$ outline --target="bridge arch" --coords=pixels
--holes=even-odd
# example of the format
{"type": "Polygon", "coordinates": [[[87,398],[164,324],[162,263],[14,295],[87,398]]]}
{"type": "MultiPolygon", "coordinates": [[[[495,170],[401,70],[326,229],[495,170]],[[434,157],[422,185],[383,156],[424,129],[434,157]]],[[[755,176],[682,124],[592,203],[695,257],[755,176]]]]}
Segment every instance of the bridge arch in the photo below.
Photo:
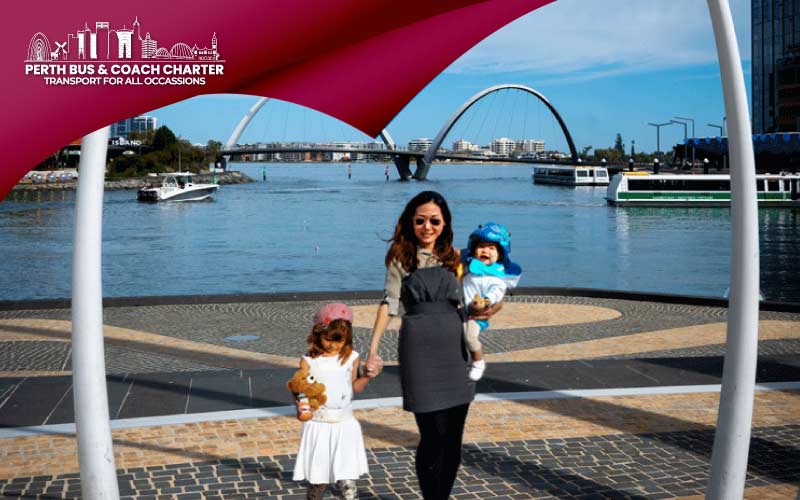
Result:
{"type": "MultiPolygon", "coordinates": [[[[226,143],[223,149],[230,151],[237,143],[239,139],[253,118],[270,99],[267,97],[261,97],[250,109],[239,122],[226,143]]],[[[396,149],[396,145],[393,139],[384,127],[379,136],[388,149],[396,149]]],[[[226,163],[229,159],[229,155],[225,155],[224,159],[226,163]]]]}
{"type": "Polygon", "coordinates": [[[484,89],[473,96],[462,105],[449,119],[443,126],[429,148],[424,158],[420,162],[413,178],[424,181],[439,148],[449,132],[455,124],[458,119],[474,104],[488,95],[501,90],[510,89],[520,90],[528,93],[534,96],[547,106],[558,122],[567,140],[573,162],[577,164],[578,156],[574,143],[565,123],[553,105],[548,101],[546,97],[537,91],[527,86],[516,84],[500,84],[484,89]]]}

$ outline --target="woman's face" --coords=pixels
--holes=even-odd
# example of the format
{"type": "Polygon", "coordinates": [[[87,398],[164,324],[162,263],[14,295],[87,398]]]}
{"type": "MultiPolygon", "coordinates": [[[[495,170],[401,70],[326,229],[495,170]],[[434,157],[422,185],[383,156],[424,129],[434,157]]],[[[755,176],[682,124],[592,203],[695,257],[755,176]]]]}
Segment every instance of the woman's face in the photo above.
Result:
{"type": "Polygon", "coordinates": [[[417,243],[420,247],[429,250],[433,249],[437,239],[442,233],[445,223],[441,208],[432,201],[417,207],[412,218],[412,222],[417,243]]]}

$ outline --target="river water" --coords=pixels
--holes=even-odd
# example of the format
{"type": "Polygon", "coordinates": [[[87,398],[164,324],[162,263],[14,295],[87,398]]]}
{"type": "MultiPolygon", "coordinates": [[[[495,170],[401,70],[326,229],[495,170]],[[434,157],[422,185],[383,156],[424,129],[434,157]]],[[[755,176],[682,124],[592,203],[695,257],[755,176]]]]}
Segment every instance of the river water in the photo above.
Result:
{"type": "MultiPolygon", "coordinates": [[[[106,297],[131,296],[361,290],[379,290],[383,284],[383,260],[394,224],[405,203],[420,190],[433,189],[444,194],[453,212],[456,243],[464,247],[469,232],[478,224],[492,219],[508,226],[512,234],[512,258],[524,268],[520,286],[578,287],[722,297],[729,283],[731,224],[729,209],[649,208],[616,208],[605,205],[605,187],[565,187],[532,184],[529,167],[514,165],[434,165],[427,182],[398,183],[392,166],[392,181],[385,182],[384,164],[353,163],[351,180],[344,164],[234,164],[258,183],[222,186],[212,202],[144,204],[135,201],[135,191],[109,191],[105,194],[103,248],[103,284],[106,297]]],[[[71,262],[75,192],[51,192],[9,197],[0,204],[0,300],[63,298],[71,295],[71,262]]],[[[761,289],[768,300],[800,303],[800,211],[783,209],[759,210],[761,254],[761,289]]]]}

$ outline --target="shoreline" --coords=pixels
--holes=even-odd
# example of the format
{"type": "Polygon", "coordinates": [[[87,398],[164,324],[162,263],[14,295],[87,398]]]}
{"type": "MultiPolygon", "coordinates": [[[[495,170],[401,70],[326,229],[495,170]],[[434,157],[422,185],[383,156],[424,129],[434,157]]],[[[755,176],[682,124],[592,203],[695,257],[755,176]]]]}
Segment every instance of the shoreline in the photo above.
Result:
{"type": "MultiPolygon", "coordinates": [[[[200,183],[212,183],[215,175],[217,176],[217,181],[218,185],[241,184],[255,182],[255,180],[240,171],[226,171],[217,174],[195,174],[194,179],[200,183]]],[[[59,191],[70,190],[77,190],[77,181],[71,182],[64,182],[42,183],[37,184],[31,183],[18,183],[13,187],[11,192],[59,191]]],[[[104,185],[104,190],[137,190],[153,182],[153,177],[135,177],[137,178],[105,180],[104,185]]]]}
{"type": "MultiPolygon", "coordinates": [[[[379,301],[383,296],[383,290],[330,290],[270,292],[232,293],[173,295],[103,296],[103,307],[176,306],[210,304],[296,302],[313,301],[358,301],[362,300],[379,301]]],[[[728,299],[719,297],[639,290],[620,290],[599,288],[566,287],[552,286],[521,286],[509,293],[507,297],[524,296],[550,296],[613,300],[722,308],[728,308],[728,299]]],[[[56,298],[0,299],[0,311],[51,309],[69,309],[71,305],[71,297],[56,298]]],[[[759,305],[760,311],[800,313],[800,302],[768,301],[761,301],[759,305]]]]}

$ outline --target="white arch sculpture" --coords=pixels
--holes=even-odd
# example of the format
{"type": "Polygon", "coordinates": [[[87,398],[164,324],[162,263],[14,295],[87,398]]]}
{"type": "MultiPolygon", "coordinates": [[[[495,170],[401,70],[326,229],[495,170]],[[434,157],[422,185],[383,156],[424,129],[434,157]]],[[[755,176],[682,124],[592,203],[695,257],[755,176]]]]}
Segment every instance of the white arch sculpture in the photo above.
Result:
{"type": "MultiPolygon", "coordinates": [[[[743,496],[751,431],[757,353],[759,296],[759,257],[755,168],[750,120],[741,62],[728,0],[707,0],[716,40],[729,133],[732,225],[731,283],[727,325],[728,331],[719,411],[706,498],[712,499],[737,500],[743,496]]],[[[101,252],[103,181],[109,127],[105,127],[86,136],[83,141],[76,206],[73,255],[72,329],[75,414],[83,494],[86,499],[119,498],[111,438],[105,377],[102,328],[101,252]]]]}

